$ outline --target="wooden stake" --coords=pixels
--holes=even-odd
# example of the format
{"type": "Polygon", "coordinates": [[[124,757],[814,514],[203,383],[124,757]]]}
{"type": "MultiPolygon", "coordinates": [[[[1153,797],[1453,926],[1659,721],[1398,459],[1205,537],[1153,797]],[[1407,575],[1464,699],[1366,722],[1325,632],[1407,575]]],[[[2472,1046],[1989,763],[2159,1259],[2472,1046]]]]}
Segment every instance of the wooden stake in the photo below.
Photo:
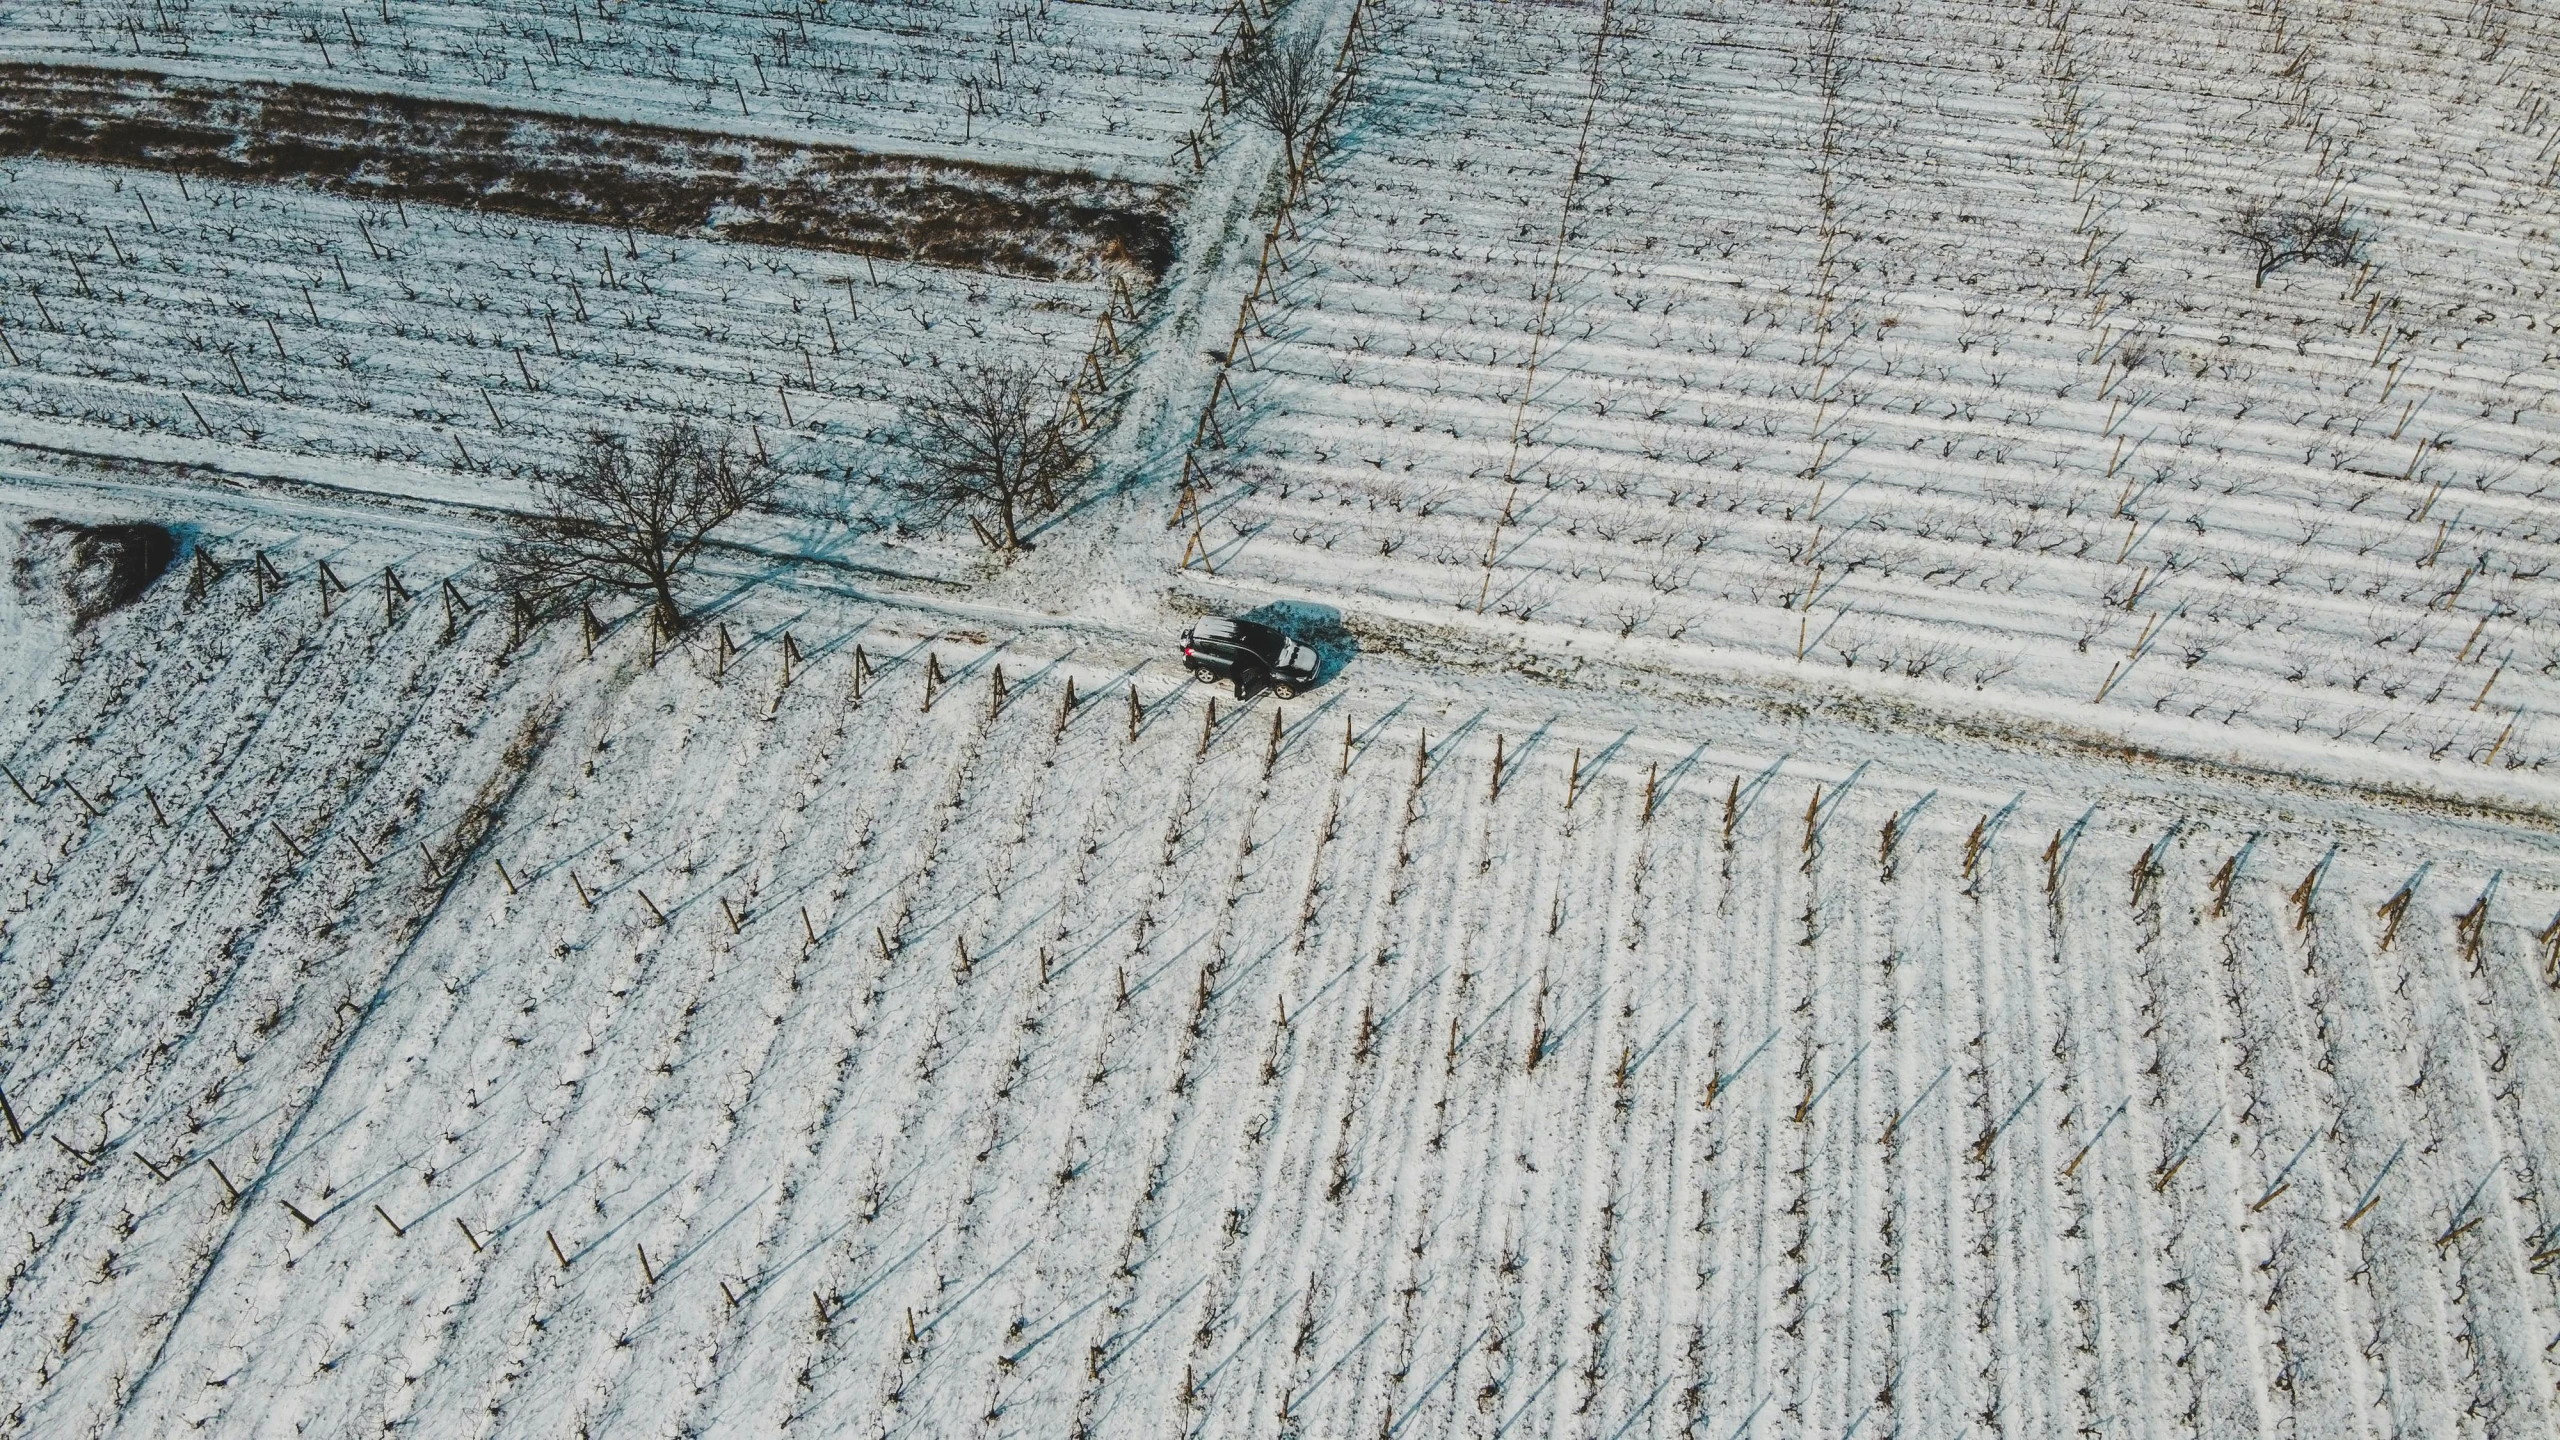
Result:
{"type": "Polygon", "coordinates": [[[2482,891],[2473,906],[2455,916],[2456,931],[2465,957],[2476,964],[2485,935],[2490,899],[2495,887],[2494,876],[2490,886],[2482,891]]]}
{"type": "Polygon", "coordinates": [[[804,905],[799,912],[804,924],[804,930],[808,943],[813,946],[818,943],[818,938],[804,905]]]}
{"type": "Polygon", "coordinates": [[[1498,733],[1496,739],[1496,748],[1494,754],[1489,787],[1489,803],[1498,801],[1502,784],[1505,748],[1505,737],[1498,733]]]}
{"type": "Polygon", "coordinates": [[[642,1245],[635,1243],[635,1251],[647,1285],[653,1288],[657,1282],[656,1276],[642,1245]]]}
{"type": "Polygon", "coordinates": [[[2502,729],[2482,762],[2486,766],[2494,763],[2497,757],[2512,734],[2516,721],[2522,717],[2523,711],[2521,705],[2515,714],[2502,729]]]}
{"type": "Polygon", "coordinates": [[[199,545],[193,552],[190,568],[187,601],[191,604],[200,601],[207,595],[212,584],[218,582],[225,568],[215,561],[208,550],[199,545]]]}
{"type": "Polygon", "coordinates": [[[655,923],[662,927],[668,923],[665,914],[635,885],[634,892],[649,911],[655,923]]]}
{"type": "Polygon", "coordinates": [[[67,791],[72,794],[87,815],[92,819],[101,818],[101,812],[97,806],[86,799],[85,795],[65,777],[58,782],[67,791]]]}
{"type": "Polygon", "coordinates": [[[1141,721],[1142,711],[1137,688],[1133,682],[1128,693],[1127,722],[1127,738],[1130,743],[1136,743],[1141,721]]]}
{"type": "Polygon", "coordinates": [[[1272,775],[1283,738],[1283,718],[1279,707],[1274,706],[1271,729],[1267,745],[1263,777],[1267,781],[1272,775]]]}
{"type": "Polygon", "coordinates": [[[465,1222],[457,1216],[455,1222],[476,1254],[483,1253],[484,1247],[465,1222]]]}
{"type": "Polygon", "coordinates": [[[2387,923],[2377,949],[2388,952],[2394,942],[2407,908],[2413,896],[2413,887],[2405,887],[2377,907],[2376,915],[2387,923]]]}
{"type": "Polygon", "coordinates": [[[2468,708],[2475,713],[2485,701],[2490,690],[2502,675],[2507,662],[2503,659],[2468,708]]]}
{"type": "Polygon", "coordinates": [[[517,888],[511,877],[505,869],[502,862],[493,857],[493,864],[511,896],[518,894],[517,888]]]}
{"type": "Polygon", "coordinates": [[[316,562],[322,602],[322,615],[324,619],[330,615],[334,594],[345,592],[348,588],[336,575],[324,559],[316,562]]]}
{"type": "Polygon", "coordinates": [[[208,1158],[207,1163],[209,1168],[223,1186],[229,1199],[230,1204],[236,1208],[242,1199],[241,1194],[228,1178],[217,1163],[208,1158]]]}
{"type": "Polygon", "coordinates": [[[1649,764],[1642,811],[1641,823],[1649,823],[1655,811],[1657,796],[1658,774],[1658,762],[1649,764]]]}
{"type": "Polygon", "coordinates": [[[316,1222],[289,1201],[279,1200],[278,1204],[300,1223],[306,1232],[316,1227],[316,1222]]]}
{"type": "Polygon", "coordinates": [[[25,1133],[6,1097],[5,1090],[0,1090],[0,1119],[4,1119],[10,1134],[12,1144],[23,1144],[25,1140],[25,1133]]]}
{"type": "Polygon", "coordinates": [[[742,933],[740,916],[723,895],[720,900],[725,917],[730,925],[733,935],[742,933]]]}
{"type": "Polygon", "coordinates": [[[568,872],[583,907],[592,911],[592,895],[585,888],[573,869],[568,872]]]}
{"type": "Polygon", "coordinates": [[[570,1267],[570,1261],[552,1233],[546,1229],[545,1234],[546,1240],[561,1270],[566,1272],[570,1267]]]}
{"type": "Polygon", "coordinates": [[[2297,912],[2297,929],[2307,929],[2312,913],[2312,901],[2315,895],[2322,867],[2316,864],[2304,877],[2302,881],[2288,897],[2297,912]]]}
{"type": "Polygon", "coordinates": [[[396,1237],[405,1238],[405,1229],[390,1217],[381,1205],[377,1203],[372,1207],[377,1215],[394,1233],[396,1237]]]}

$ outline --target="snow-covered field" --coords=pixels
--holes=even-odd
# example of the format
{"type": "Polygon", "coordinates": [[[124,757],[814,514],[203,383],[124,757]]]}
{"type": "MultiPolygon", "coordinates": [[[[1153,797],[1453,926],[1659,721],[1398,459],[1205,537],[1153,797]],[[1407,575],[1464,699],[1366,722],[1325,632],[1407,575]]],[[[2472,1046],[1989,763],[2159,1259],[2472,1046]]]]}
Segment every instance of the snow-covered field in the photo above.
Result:
{"type": "Polygon", "coordinates": [[[76,642],[21,610],[9,766],[42,800],[7,809],[7,1099],[31,1136],[0,1158],[12,1256],[0,1307],[9,1414],[22,1432],[423,1433],[1402,1434],[2546,1434],[2553,1418],[2550,1173],[2560,1158],[2560,1011],[2542,942],[2560,871],[2539,832],[2166,773],[2012,760],[2017,786],[1940,741],[1860,742],[1817,727],[1378,665],[1286,710],[1207,704],[1142,638],[768,588],[721,616],[742,648],[723,676],[711,641],[650,667],[641,631],[540,633],[510,655],[506,624],[353,597],[322,619],[311,561],[354,575],[391,563],[423,598],[457,561],[433,530],[296,528],[234,511],[207,543],[236,561],[259,544],[295,585],[260,608],[237,567],[190,611],[181,575],[76,642]],[[2375,912],[2424,864],[2396,925],[2375,912]],[[2305,928],[2289,895],[2318,866],[2305,928]]]}
{"type": "Polygon", "coordinates": [[[1218,572],[1263,594],[1324,593],[1545,654],[1602,647],[1667,667],[2113,729],[2140,721],[2189,750],[2250,749],[2256,736],[2306,737],[2454,767],[2544,768],[2554,758],[2560,615],[2554,612],[2560,221],[2559,29],[2531,6],[1853,4],[1493,6],[1395,2],[1347,143],[1305,203],[1278,293],[1249,334],[1206,537],[1218,572]],[[2360,265],[2277,268],[2260,288],[2230,226],[2250,200],[2343,209],[2366,234],[2360,265]]]}
{"type": "Polygon", "coordinates": [[[407,93],[856,145],[879,151],[940,154],[1159,181],[1190,172],[1216,58],[1224,47],[1220,6],[1200,0],[948,0],[887,6],[864,0],[795,0],[788,4],[486,0],[358,5],[237,0],[38,0],[0,7],[0,53],[60,63],[120,65],[174,74],[289,79],[340,89],[407,93]]]}
{"type": "Polygon", "coordinates": [[[785,504],[802,550],[877,559],[903,508],[876,481],[900,456],[893,443],[901,408],[923,377],[944,366],[1014,356],[1069,374],[1093,341],[1107,286],[1019,279],[835,255],[608,231],[425,207],[385,207],[279,187],[227,187],[98,167],[26,160],[0,170],[0,252],[12,270],[0,317],[15,363],[0,371],[0,437],[91,453],[201,462],[367,490],[519,503],[530,474],[565,461],[592,428],[630,429],[681,413],[730,430],[737,445],[775,456],[787,478],[785,504]]]}
{"type": "MultiPolygon", "coordinates": [[[[1004,565],[887,499],[900,401],[939,367],[996,357],[1080,368],[1107,290],[17,159],[0,169],[0,549],[37,555],[0,604],[0,1433],[1656,1437],[2539,1437],[2560,1427],[2560,857],[2553,298],[2560,29],[2513,4],[1474,3],[1362,0],[1355,104],[1288,217],[1273,138],[1223,120],[1192,170],[1219,10],[489,5],[45,4],[0,9],[0,58],[109,59],[1184,180],[1176,260],[1127,333],[1095,490],[1004,565]],[[587,432],[682,412],[727,424],[791,476],[783,503],[708,552],[693,639],[662,657],[626,605],[519,637],[480,557],[528,478],[587,432]],[[1168,641],[1188,613],[1284,601],[1329,633],[1325,683],[1285,705],[1187,684],[1168,641]],[[139,604],[74,633],[29,521],[161,520],[188,548],[139,604]],[[2355,264],[2255,270],[2227,229],[2250,201],[2339,206],[2367,232],[2355,264]],[[1197,433],[1205,520],[1165,527],[1197,433]]],[[[1342,36],[1350,0],[1303,0],[1266,23],[1342,36]]]]}

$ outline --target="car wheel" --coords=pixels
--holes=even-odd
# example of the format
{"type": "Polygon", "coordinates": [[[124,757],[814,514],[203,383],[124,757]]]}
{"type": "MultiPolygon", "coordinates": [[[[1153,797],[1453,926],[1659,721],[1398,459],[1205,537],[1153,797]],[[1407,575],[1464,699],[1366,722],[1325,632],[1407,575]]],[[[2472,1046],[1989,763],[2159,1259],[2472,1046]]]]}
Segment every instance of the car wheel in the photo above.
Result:
{"type": "Polygon", "coordinates": [[[1190,669],[1191,678],[1197,683],[1209,684],[1214,682],[1217,678],[1209,669],[1193,665],[1190,669]]]}
{"type": "Polygon", "coordinates": [[[1286,681],[1279,681],[1274,683],[1272,688],[1274,696],[1283,700],[1294,699],[1299,693],[1299,688],[1296,684],[1286,681]]]}

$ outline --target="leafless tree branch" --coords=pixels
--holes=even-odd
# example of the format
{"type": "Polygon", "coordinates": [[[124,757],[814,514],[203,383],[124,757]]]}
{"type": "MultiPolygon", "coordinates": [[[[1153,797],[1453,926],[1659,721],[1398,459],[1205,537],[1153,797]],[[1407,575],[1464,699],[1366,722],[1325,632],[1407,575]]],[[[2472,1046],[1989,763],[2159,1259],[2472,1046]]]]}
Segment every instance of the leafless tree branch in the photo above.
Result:
{"type": "Polygon", "coordinates": [[[491,557],[503,584],[544,609],[603,591],[639,595],[652,603],[660,629],[673,635],[685,620],[677,588],[714,532],[744,511],[769,501],[778,483],[773,469],[762,461],[733,454],[727,436],[707,434],[686,419],[651,428],[634,441],[610,432],[593,431],[573,464],[535,480],[535,508],[513,519],[504,545],[491,557]]]}
{"type": "Polygon", "coordinates": [[[2343,208],[2323,208],[2302,204],[2252,198],[2233,220],[2229,232],[2250,252],[2255,268],[2255,285],[2261,289],[2268,274],[2288,264],[2308,262],[2336,266],[2352,265],[2360,261],[2367,234],[2348,218],[2343,208]]]}
{"type": "Polygon", "coordinates": [[[904,486],[913,497],[945,514],[966,512],[990,545],[1008,552],[1028,548],[1020,532],[1029,518],[1058,509],[1086,466],[1089,453],[1083,430],[1067,411],[1064,388],[1054,379],[1024,364],[1001,362],[942,370],[912,403],[908,417],[909,442],[918,464],[904,486]]]}
{"type": "Polygon", "coordinates": [[[1229,88],[1232,102],[1281,139],[1285,160],[1293,174],[1302,162],[1302,146],[1310,139],[1328,103],[1333,74],[1319,32],[1303,29],[1286,38],[1265,31],[1239,50],[1235,60],[1229,88]]]}

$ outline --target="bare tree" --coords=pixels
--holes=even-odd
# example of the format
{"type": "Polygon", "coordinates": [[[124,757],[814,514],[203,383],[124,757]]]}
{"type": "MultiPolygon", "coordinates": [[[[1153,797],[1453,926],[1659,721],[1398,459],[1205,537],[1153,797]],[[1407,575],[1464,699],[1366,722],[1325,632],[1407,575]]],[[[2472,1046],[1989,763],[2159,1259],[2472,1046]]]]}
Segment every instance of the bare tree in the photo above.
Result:
{"type": "Polygon", "coordinates": [[[1332,76],[1319,32],[1305,28],[1287,39],[1265,31],[1239,48],[1230,73],[1229,90],[1231,102],[1278,136],[1284,147],[1284,158],[1293,174],[1301,163],[1301,145],[1312,137],[1328,102],[1332,76]]]}
{"type": "Polygon", "coordinates": [[[2255,285],[2261,289],[2268,274],[2288,264],[2307,262],[2337,266],[2352,265],[2360,261],[2367,234],[2347,217],[2343,208],[2325,208],[2252,198],[2233,220],[2229,232],[2248,249],[2255,267],[2255,285]]]}
{"type": "Polygon", "coordinates": [[[707,434],[685,418],[649,429],[634,442],[603,430],[592,432],[570,468],[542,475],[534,482],[535,508],[512,519],[507,540],[492,558],[503,583],[534,604],[547,606],[613,590],[649,599],[662,632],[673,635],[685,620],[676,589],[715,530],[745,510],[768,501],[777,486],[777,475],[763,460],[733,455],[726,435],[707,434]]]}
{"type": "Polygon", "coordinates": [[[915,498],[946,513],[964,512],[988,546],[1008,551],[1026,549],[1020,528],[1031,516],[1056,510],[1088,460],[1082,429],[1067,412],[1064,387],[1036,369],[1010,361],[941,370],[913,403],[908,417],[909,441],[919,465],[905,486],[915,498]]]}

